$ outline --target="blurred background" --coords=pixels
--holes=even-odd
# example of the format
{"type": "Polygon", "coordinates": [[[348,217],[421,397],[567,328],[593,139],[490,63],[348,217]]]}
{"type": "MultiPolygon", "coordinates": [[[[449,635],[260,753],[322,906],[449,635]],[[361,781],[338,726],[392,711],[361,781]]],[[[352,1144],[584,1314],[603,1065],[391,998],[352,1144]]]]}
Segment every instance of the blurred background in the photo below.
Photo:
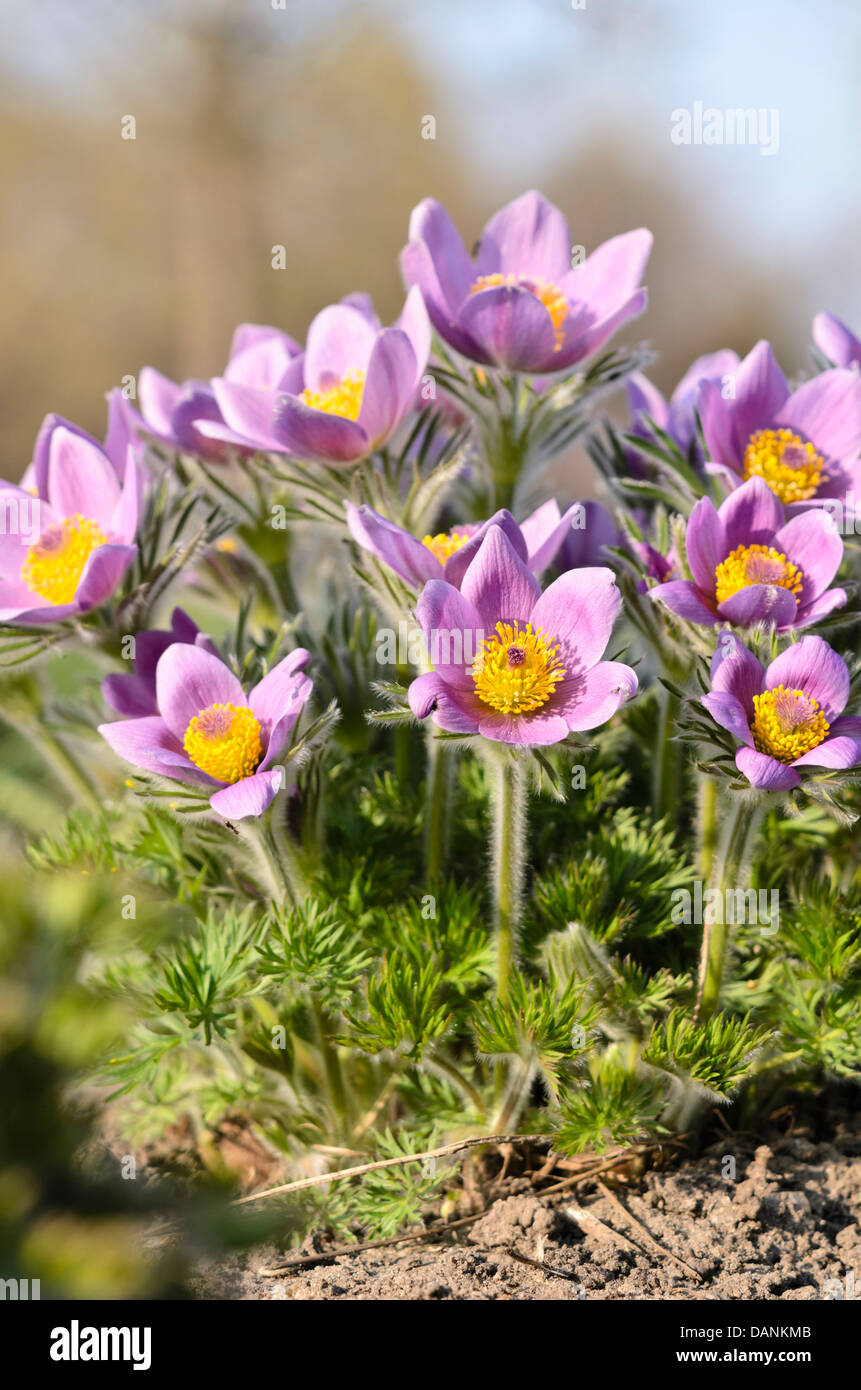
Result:
{"type": "Polygon", "coordinates": [[[826,306],[861,328],[858,216],[861,5],[852,0],[567,0],[124,0],[40,0],[39,5],[0,3],[0,476],[19,478],[43,414],[56,410],[102,436],[104,392],[149,362],[173,378],[210,376],[223,368],[233,326],[242,319],[276,324],[301,338],[316,309],[356,288],[371,290],[385,319],[397,313],[402,296],[397,263],[412,206],[428,193],[444,200],[470,245],[490,212],[529,186],[537,186],[567,211],[573,241],[589,249],[609,235],[646,224],[655,232],[648,315],[626,333],[629,343],[646,337],[661,355],[651,375],[669,389],[695,354],[727,345],[744,353],[760,335],[772,338],[788,371],[805,363],[811,316],[826,306]],[[769,156],[750,146],[675,145],[670,138],[673,110],[703,106],[778,109],[780,150],[769,156]],[[286,247],[286,270],[272,270],[272,246],[286,247]],[[425,117],[435,117],[436,139],[421,138],[425,117]],[[135,139],[122,138],[128,116],[134,117],[135,139]]]}

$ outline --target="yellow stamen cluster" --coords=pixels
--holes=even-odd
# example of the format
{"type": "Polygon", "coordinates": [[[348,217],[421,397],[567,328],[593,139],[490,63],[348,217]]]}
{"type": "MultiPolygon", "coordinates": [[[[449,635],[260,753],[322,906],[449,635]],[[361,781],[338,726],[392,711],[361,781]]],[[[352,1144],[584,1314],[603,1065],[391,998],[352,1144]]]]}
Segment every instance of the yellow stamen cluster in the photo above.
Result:
{"type": "Polygon", "coordinates": [[[756,749],[784,763],[788,764],[819,745],[828,735],[830,726],[817,701],[799,689],[788,690],[782,685],[753,697],[755,712],[751,727],[756,749]]]}
{"type": "Polygon", "coordinates": [[[567,300],[559,287],[553,283],[538,278],[510,273],[504,274],[498,272],[478,277],[472,284],[469,291],[470,296],[483,290],[501,287],[518,287],[529,291],[542,303],[550,316],[554,331],[554,351],[559,351],[564,340],[564,324],[569,312],[567,300]]]}
{"type": "Polygon", "coordinates": [[[760,430],[751,436],[744,454],[744,478],[748,479],[753,476],[762,477],[771,489],[783,503],[803,501],[814,496],[823,478],[824,460],[811,443],[802,441],[800,436],[785,428],[760,430]]]}
{"type": "Polygon", "coordinates": [[[184,748],[192,762],[205,773],[224,782],[231,784],[251,775],[255,770],[262,756],[261,731],[260,724],[250,708],[216,703],[207,707],[189,721],[184,738],[184,748]]]}
{"type": "Polygon", "coordinates": [[[453,531],[449,533],[426,534],[422,539],[422,544],[427,547],[442,565],[465,544],[469,537],[469,533],[464,531],[453,531]]]}
{"type": "Polygon", "coordinates": [[[717,603],[721,603],[747,586],[760,584],[775,585],[789,590],[798,599],[802,587],[803,577],[801,571],[781,553],[772,547],[756,544],[738,546],[715,569],[717,603]]]}
{"type": "Polygon", "coordinates": [[[357,370],[350,372],[333,385],[319,392],[315,392],[307,388],[301,392],[299,399],[306,405],[313,409],[354,421],[358,418],[361,408],[366,374],[362,371],[357,370]]]}
{"type": "Polygon", "coordinates": [[[96,522],[77,514],[49,528],[29,550],[20,575],[30,589],[52,605],[63,605],[73,602],[86,561],[96,548],[106,543],[107,538],[96,522]]]}
{"type": "Polygon", "coordinates": [[[473,677],[476,693],[483,703],[504,714],[524,714],[539,708],[550,699],[556,686],[565,677],[565,669],[558,657],[559,647],[551,643],[541,630],[533,631],[531,623],[523,626],[498,622],[494,633],[485,640],[473,669],[473,677]]]}

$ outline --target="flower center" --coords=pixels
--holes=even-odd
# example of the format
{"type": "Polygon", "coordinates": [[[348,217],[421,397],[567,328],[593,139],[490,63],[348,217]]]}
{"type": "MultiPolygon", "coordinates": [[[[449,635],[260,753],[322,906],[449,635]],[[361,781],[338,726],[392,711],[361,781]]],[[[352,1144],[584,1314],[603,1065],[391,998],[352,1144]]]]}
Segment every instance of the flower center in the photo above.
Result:
{"type": "Polygon", "coordinates": [[[797,599],[802,587],[803,576],[800,570],[781,553],[771,547],[756,544],[747,546],[738,546],[715,569],[717,603],[721,603],[747,586],[759,584],[775,585],[789,590],[797,599]]]}
{"type": "Polygon", "coordinates": [[[73,602],[84,567],[92,552],[108,540],[97,523],[78,514],[44,531],[37,543],[29,549],[20,575],[30,589],[53,605],[64,605],[73,602]]]}
{"type": "Polygon", "coordinates": [[[318,392],[313,391],[307,388],[301,392],[299,399],[311,408],[354,421],[358,418],[361,408],[365,379],[365,372],[356,370],[348,373],[338,381],[318,392]]]}
{"type": "Polygon", "coordinates": [[[190,720],[184,736],[184,748],[192,762],[200,769],[214,778],[230,784],[237,782],[253,773],[262,756],[261,731],[260,724],[250,708],[217,703],[208,706],[190,720]]]}
{"type": "Polygon", "coordinates": [[[787,690],[783,685],[753,697],[755,713],[751,726],[755,746],[757,750],[787,764],[819,745],[829,734],[829,725],[817,701],[800,690],[787,690]]]}
{"type": "Polygon", "coordinates": [[[781,501],[785,503],[803,501],[814,496],[823,478],[824,459],[810,442],[805,442],[796,434],[787,429],[772,430],[766,429],[754,433],[749,440],[744,457],[744,477],[761,476],[781,501]]]}
{"type": "Polygon", "coordinates": [[[469,538],[469,533],[465,531],[453,531],[448,533],[428,534],[422,538],[422,544],[427,547],[442,565],[455,553],[462,547],[469,538]]]}
{"type": "Polygon", "coordinates": [[[568,303],[561,289],[553,283],[534,277],[510,273],[505,275],[499,272],[478,277],[472,284],[469,291],[470,296],[483,290],[505,286],[523,288],[533,294],[543,305],[549,314],[553,324],[555,342],[553,351],[559,351],[564,340],[564,324],[568,314],[568,303]]]}
{"type": "Polygon", "coordinates": [[[539,708],[550,699],[556,686],[565,676],[565,669],[558,657],[559,646],[551,643],[541,630],[534,631],[531,624],[523,625],[498,622],[494,633],[485,640],[473,669],[473,678],[477,695],[482,702],[503,714],[524,714],[539,708]]]}

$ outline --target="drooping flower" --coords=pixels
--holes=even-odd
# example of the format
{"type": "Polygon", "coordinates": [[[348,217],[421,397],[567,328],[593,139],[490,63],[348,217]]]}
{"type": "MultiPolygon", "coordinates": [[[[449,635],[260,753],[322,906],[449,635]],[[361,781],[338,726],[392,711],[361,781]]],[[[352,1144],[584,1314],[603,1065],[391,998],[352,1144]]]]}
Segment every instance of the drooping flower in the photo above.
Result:
{"type": "Polygon", "coordinates": [[[283,769],[269,766],[280,754],[312,691],[312,681],[301,672],[310,655],[303,649],[294,650],[246,694],[236,676],[218,656],[198,645],[174,642],[159,658],[155,675],[157,713],[100,725],[98,730],[118,755],[137,768],[210,791],[209,806],[225,819],[236,820],[260,815],[268,808],[282,784],[283,769]]]}
{"type": "Polygon", "coordinates": [[[436,199],[425,199],[411,214],[408,244],[401,255],[405,283],[421,288],[434,328],[451,347],[477,363],[537,374],[550,374],[566,369],[600,349],[625,322],[644,311],[648,293],[639,285],[652,245],[652,235],[643,228],[611,239],[593,250],[582,265],[572,266],[572,245],[565,216],[536,191],[529,191],[492,216],[482,234],[476,259],[470,257],[446,209],[436,199]]]}
{"type": "Polygon", "coordinates": [[[753,476],[762,477],[780,501],[794,510],[806,509],[860,491],[861,463],[857,457],[861,439],[861,374],[841,368],[829,369],[791,392],[768,343],[760,341],[741,363],[735,376],[735,396],[725,399],[717,382],[705,381],[699,388],[699,407],[710,460],[706,469],[720,474],[734,488],[753,476]]]}
{"type": "Polygon", "coordinates": [[[347,505],[347,519],[350,530],[357,543],[391,568],[414,589],[433,579],[443,580],[458,588],[490,527],[496,526],[503,530],[518,556],[537,575],[552,562],[577,516],[578,504],[574,504],[562,515],[556,501],[551,499],[538,508],[518,526],[509,510],[500,509],[485,523],[465,523],[445,532],[425,535],[421,540],[367,506],[347,505]]]}
{"type": "Polygon", "coordinates": [[[841,320],[829,312],[823,310],[813,319],[813,339],[826,358],[839,368],[861,368],[861,342],[841,320]]]}
{"type": "Polygon", "coordinates": [[[802,782],[797,768],[809,766],[832,769],[848,769],[861,761],[861,718],[843,715],[850,691],[850,675],[845,663],[822,638],[809,635],[783,652],[764,669],[754,655],[731,633],[722,634],[711,664],[712,692],[702,697],[702,703],[716,721],[742,743],[736,753],[736,766],[753,786],[769,790],[788,790],[802,782]]]}
{"type": "MultiPolygon", "coordinates": [[[[211,382],[192,379],[177,384],[150,366],[140,372],[138,387],[140,422],[147,431],[171,446],[214,460],[224,457],[231,448],[254,448],[253,441],[230,428],[223,417],[211,382]]],[[[245,323],[235,330],[223,379],[239,387],[271,392],[280,388],[282,382],[289,379],[289,368],[301,352],[300,345],[277,328],[245,323]]]]}
{"type": "Polygon", "coordinates": [[[218,653],[210,639],[180,607],[173,609],[170,630],[146,630],[135,635],[135,650],[131,672],[109,674],[102,683],[102,693],[107,704],[119,714],[131,718],[158,714],[156,687],[156,668],[161,655],[173,644],[182,643],[198,646],[218,657],[218,653]]]}
{"type": "Polygon", "coordinates": [[[121,476],[108,454],[89,436],[49,416],[43,427],[30,475],[33,491],[0,481],[0,514],[4,518],[0,540],[0,621],[27,624],[51,623],[86,612],[103,603],[119,584],[137,552],[134,542],[138,522],[140,478],[132,451],[128,449],[121,476]]]}
{"type": "Polygon", "coordinates": [[[525,746],[550,744],[563,740],[570,731],[592,729],[607,721],[637,690],[637,678],[629,666],[601,659],[621,603],[612,572],[601,567],[572,570],[560,576],[543,594],[536,579],[501,527],[494,525],[488,529],[458,588],[442,580],[429,581],[418,600],[417,613],[433,669],[411,682],[408,701],[417,719],[431,718],[441,729],[462,734],[478,734],[492,741],[525,746]]]}
{"type": "MultiPolygon", "coordinates": [[[[648,417],[674,441],[683,455],[690,457],[696,441],[695,409],[698,389],[701,383],[707,380],[722,383],[738,369],[739,356],[732,350],[724,349],[697,358],[679,382],[668,401],[653,383],[637,372],[629,378],[627,385],[628,403],[631,419],[631,432],[648,440],[650,433],[644,417],[648,417]]],[[[634,449],[629,449],[628,454],[633,474],[640,475],[644,470],[645,458],[634,449]]],[[[694,461],[698,463],[703,461],[697,457],[694,461]]]]}
{"type": "Polygon", "coordinates": [[[832,516],[824,509],[810,509],[787,519],[788,511],[762,478],[754,476],[736,490],[716,509],[709,498],[704,497],[693,507],[686,531],[686,553],[693,580],[676,579],[653,587],[649,595],[689,622],[711,626],[724,622],[745,628],[766,621],[781,631],[808,626],[847,601],[846,592],[841,588],[828,589],[842,561],[843,544],[832,516]]]}
{"type": "Polygon", "coordinates": [[[232,432],[261,450],[287,453],[300,459],[338,467],[357,463],[390,439],[413,409],[430,350],[430,323],[419,291],[408,294],[404,309],[395,326],[382,329],[367,296],[356,295],[322,310],[310,324],[305,351],[292,361],[281,380],[268,387],[218,377],[212,384],[218,407],[232,432]]]}
{"type": "Polygon", "coordinates": [[[566,515],[575,512],[571,524],[567,529],[557,561],[562,569],[573,569],[605,564],[605,547],[617,547],[623,542],[618,526],[605,506],[597,501],[587,500],[575,504],[566,515]]]}

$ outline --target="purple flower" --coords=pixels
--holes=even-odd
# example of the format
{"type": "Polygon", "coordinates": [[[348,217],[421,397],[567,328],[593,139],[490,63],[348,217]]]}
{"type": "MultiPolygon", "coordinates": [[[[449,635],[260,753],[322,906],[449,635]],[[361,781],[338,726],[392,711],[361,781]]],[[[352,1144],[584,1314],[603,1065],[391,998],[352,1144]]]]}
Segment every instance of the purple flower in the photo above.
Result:
{"type": "Polygon", "coordinates": [[[733,488],[752,476],[761,476],[779,499],[796,511],[857,492],[861,483],[861,462],[857,458],[861,437],[861,373],[837,368],[822,373],[791,392],[768,343],[761,340],[741,363],[734,380],[734,397],[725,399],[717,382],[705,381],[699,389],[699,407],[710,460],[708,471],[720,473],[733,488]]]}
{"type": "Polygon", "coordinates": [[[177,607],[172,612],[170,630],[147,630],[136,635],[132,673],[111,674],[102,682],[102,693],[107,704],[118,713],[129,718],[158,714],[156,690],[156,670],[159,659],[170,645],[183,643],[198,646],[217,657],[218,653],[211,641],[182,609],[177,607]]]}
{"type": "Polygon", "coordinates": [[[649,593],[686,621],[713,626],[722,622],[744,627],[767,621],[781,631],[808,626],[847,601],[844,589],[828,589],[841,563],[844,547],[833,518],[826,510],[812,509],[787,518],[788,511],[761,477],[753,477],[734,491],[716,510],[710,499],[704,496],[693,508],[686,530],[686,553],[693,581],[676,580],[653,587],[649,593]]]}
{"type": "Polygon", "coordinates": [[[312,681],[300,672],[309,659],[309,652],[298,648],[283,660],[245,695],[238,678],[218,656],[198,645],[172,643],[159,658],[156,669],[156,713],[98,726],[100,732],[115,752],[132,765],[152,773],[211,791],[210,806],[223,818],[233,820],[262,815],[281,787],[283,769],[269,767],[282,750],[312,690],[312,681]]]}
{"type": "Polygon", "coordinates": [[[861,342],[842,321],[828,311],[822,311],[813,319],[813,337],[816,344],[823,353],[836,367],[843,368],[861,367],[861,342]]]}
{"type": "Polygon", "coordinates": [[[357,295],[322,310],[310,325],[305,352],[293,360],[280,381],[266,387],[220,378],[212,383],[217,404],[230,430],[256,448],[289,454],[300,459],[338,467],[355,464],[388,441],[411,412],[430,351],[430,325],[419,291],[409,293],[402,315],[395,326],[382,329],[366,296],[357,295]]]}
{"type": "Polygon", "coordinates": [[[578,504],[574,504],[563,516],[556,502],[551,498],[519,525],[508,510],[499,510],[486,522],[479,524],[468,523],[455,527],[449,532],[426,535],[420,540],[369,507],[347,503],[347,519],[350,530],[357,543],[391,568],[414,589],[434,579],[443,580],[458,588],[490,527],[497,526],[504,532],[519,558],[535,573],[539,573],[553,561],[576,516],[578,504]]]}
{"type": "MultiPolygon", "coordinates": [[[[643,375],[638,373],[631,376],[627,384],[628,402],[631,419],[631,431],[644,439],[652,438],[644,419],[645,415],[673,439],[682,454],[688,457],[696,441],[695,409],[698,388],[705,379],[721,384],[725,378],[735,373],[739,364],[739,357],[733,350],[725,349],[699,357],[686,372],[674,390],[668,402],[659,390],[643,375]]],[[[643,472],[643,456],[629,449],[629,461],[636,476],[643,472]]]]}
{"type": "Polygon", "coordinates": [[[408,701],[417,719],[431,718],[444,730],[516,745],[547,745],[563,740],[570,731],[590,730],[607,721],[637,690],[637,677],[627,665],[601,660],[621,602],[611,571],[600,567],[567,571],[544,591],[501,527],[491,525],[463,578],[460,589],[442,580],[432,580],[423,588],[416,611],[434,669],[411,682],[408,701]]]}
{"type": "Polygon", "coordinates": [[[711,661],[712,693],[702,696],[702,702],[719,725],[728,730],[743,744],[736,752],[736,766],[753,786],[769,790],[786,790],[801,784],[797,767],[808,766],[845,770],[861,761],[861,718],[842,715],[850,691],[850,677],[845,662],[819,637],[809,635],[787,649],[764,669],[754,655],[730,633],[723,633],[711,661]]]}
{"type": "MultiPolygon", "coordinates": [[[[21,480],[20,487],[36,496],[45,497],[47,492],[51,445],[55,431],[61,428],[101,449],[109,460],[120,483],[124,480],[130,447],[136,450],[135,425],[138,418],[118,387],[107,394],[108,410],[107,430],[103,446],[88,432],[53,412],[45,417],[35,443],[32,461],[21,480]]],[[[143,483],[143,472],[136,470],[140,493],[143,483]]]]}
{"type": "Polygon", "coordinates": [[[559,558],[560,568],[571,569],[600,565],[605,561],[604,551],[607,546],[618,547],[623,543],[619,529],[609,511],[600,502],[588,500],[574,505],[565,516],[574,515],[565,535],[559,558]]]}
{"type": "Polygon", "coordinates": [[[410,219],[409,242],[401,255],[405,283],[421,288],[433,326],[450,346],[475,362],[530,373],[556,373],[579,362],[603,346],[623,323],[644,311],[648,292],[638,286],[653,243],[651,233],[642,229],[613,238],[595,249],[582,265],[571,269],[572,247],[567,223],[561,212],[534,190],[505,206],[484,227],[475,261],[470,257],[447,211],[435,199],[426,199],[415,208],[410,219]]]}
{"type": "MultiPolygon", "coordinates": [[[[178,385],[151,367],[144,367],[140,374],[138,387],[141,415],[139,422],[150,433],[172,446],[215,460],[225,457],[231,448],[254,448],[253,442],[228,427],[219,407],[211,382],[189,379],[178,385]]],[[[243,323],[235,331],[223,380],[238,387],[269,392],[277,390],[285,379],[289,380],[289,368],[302,351],[298,343],[277,328],[243,323]]]]}
{"type": "Polygon", "coordinates": [[[33,491],[0,481],[0,621],[26,624],[54,622],[89,611],[106,600],[120,582],[137,552],[134,542],[138,520],[140,476],[131,450],[127,450],[122,470],[90,436],[49,416],[40,434],[30,475],[33,491]]]}

